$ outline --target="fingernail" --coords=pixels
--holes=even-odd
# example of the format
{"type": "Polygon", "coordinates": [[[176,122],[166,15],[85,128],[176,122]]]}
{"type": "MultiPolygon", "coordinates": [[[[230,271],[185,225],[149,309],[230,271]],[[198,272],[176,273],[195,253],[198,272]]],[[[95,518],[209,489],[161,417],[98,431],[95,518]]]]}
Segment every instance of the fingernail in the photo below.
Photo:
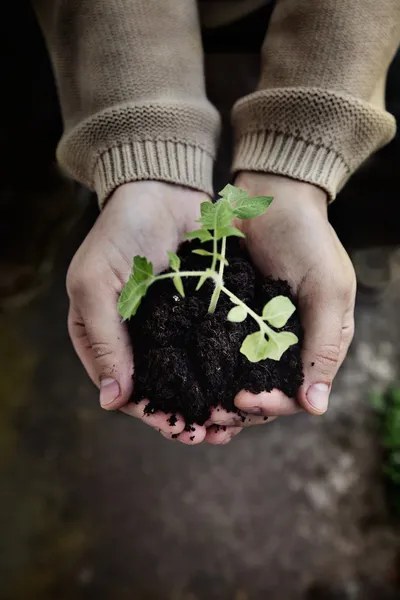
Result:
{"type": "Polygon", "coordinates": [[[308,401],[313,408],[318,412],[322,413],[326,411],[328,407],[329,395],[330,385],[323,383],[318,383],[311,385],[308,391],[307,396],[308,401]]]}
{"type": "Polygon", "coordinates": [[[110,378],[106,378],[101,380],[100,385],[100,402],[101,406],[106,406],[112,403],[120,394],[120,388],[118,382],[115,380],[110,378]]]}

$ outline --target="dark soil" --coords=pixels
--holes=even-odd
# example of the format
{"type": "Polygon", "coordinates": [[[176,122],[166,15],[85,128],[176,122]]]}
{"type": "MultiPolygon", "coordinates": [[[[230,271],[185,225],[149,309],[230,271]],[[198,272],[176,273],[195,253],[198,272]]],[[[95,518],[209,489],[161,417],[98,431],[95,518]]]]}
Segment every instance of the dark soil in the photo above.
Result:
{"type": "MultiPolygon", "coordinates": [[[[220,405],[226,410],[237,412],[233,403],[235,395],[242,389],[257,393],[277,388],[290,397],[294,397],[303,380],[302,367],[299,344],[290,347],[279,362],[267,359],[258,363],[251,363],[239,350],[246,335],[259,329],[254,321],[249,317],[242,323],[232,323],[227,320],[227,314],[233,305],[222,293],[216,311],[212,315],[207,312],[213,288],[212,282],[207,281],[198,293],[195,289],[198,279],[187,278],[184,282],[186,296],[182,300],[169,280],[158,282],[150,288],[137,314],[128,324],[135,356],[135,385],[132,401],[137,402],[145,398],[149,400],[148,412],[161,411],[174,414],[180,413],[188,425],[195,423],[202,424],[209,418],[211,408],[220,405]]],[[[235,240],[228,245],[227,257],[230,262],[224,273],[225,285],[250,307],[260,314],[265,303],[277,295],[284,295],[293,298],[287,282],[263,277],[250,262],[246,253],[235,240]]],[[[210,266],[210,259],[192,254],[195,243],[186,243],[180,248],[181,270],[198,270],[210,266]]],[[[297,310],[283,329],[293,332],[301,339],[302,333],[297,310]]]]}

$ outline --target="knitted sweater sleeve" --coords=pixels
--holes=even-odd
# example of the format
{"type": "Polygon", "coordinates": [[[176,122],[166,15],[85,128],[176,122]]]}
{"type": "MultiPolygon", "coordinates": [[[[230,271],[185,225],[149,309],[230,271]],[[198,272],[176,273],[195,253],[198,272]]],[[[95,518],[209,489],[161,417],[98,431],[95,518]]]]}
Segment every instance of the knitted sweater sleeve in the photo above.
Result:
{"type": "Polygon", "coordinates": [[[196,0],[44,0],[33,0],[53,63],[64,121],[64,133],[57,151],[59,163],[72,177],[96,191],[101,205],[118,185],[135,180],[159,180],[180,184],[212,194],[212,170],[219,130],[219,115],[206,98],[204,86],[203,61],[196,0]]]}
{"type": "Polygon", "coordinates": [[[278,0],[262,50],[262,69],[257,91],[237,102],[233,110],[233,121],[236,137],[233,171],[248,170],[275,173],[314,184],[326,190],[332,200],[354,171],[375,151],[390,141],[395,133],[395,122],[393,117],[384,110],[384,98],[386,72],[400,42],[400,0],[278,0]]]}

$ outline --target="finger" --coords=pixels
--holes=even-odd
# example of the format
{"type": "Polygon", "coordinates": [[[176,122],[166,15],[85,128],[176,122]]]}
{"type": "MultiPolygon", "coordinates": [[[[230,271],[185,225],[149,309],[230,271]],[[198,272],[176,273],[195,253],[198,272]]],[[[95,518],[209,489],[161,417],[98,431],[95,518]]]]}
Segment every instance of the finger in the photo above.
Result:
{"type": "Polygon", "coordinates": [[[230,442],[232,438],[239,434],[243,428],[241,427],[222,427],[214,425],[207,429],[205,440],[206,442],[213,445],[224,445],[230,442]]]}
{"type": "Polygon", "coordinates": [[[317,415],[322,414],[328,409],[329,396],[333,380],[344,359],[351,341],[354,329],[353,315],[354,303],[352,299],[347,297],[347,292],[342,293],[333,286],[320,285],[319,290],[313,293],[303,295],[300,300],[299,305],[304,333],[302,353],[304,376],[304,382],[299,392],[299,403],[309,412],[317,415]]]}
{"type": "Polygon", "coordinates": [[[263,424],[270,418],[261,414],[261,416],[256,416],[253,414],[247,414],[242,411],[235,413],[227,411],[221,407],[212,408],[210,419],[204,424],[208,428],[214,425],[218,426],[223,429],[229,427],[247,427],[249,426],[263,424]]]}
{"type": "Polygon", "coordinates": [[[176,439],[180,442],[187,445],[195,445],[199,444],[205,440],[206,434],[206,427],[194,424],[190,426],[190,431],[183,430],[178,436],[172,435],[168,433],[161,432],[163,436],[168,439],[176,439]]]}
{"type": "Polygon", "coordinates": [[[146,424],[164,433],[171,435],[178,435],[185,429],[185,420],[179,415],[166,414],[162,412],[146,413],[146,407],[149,401],[143,400],[138,403],[129,403],[120,409],[124,414],[137,418],[144,422],[146,424]]]}
{"type": "Polygon", "coordinates": [[[126,326],[122,324],[117,311],[117,299],[106,291],[102,294],[99,288],[95,297],[89,294],[81,296],[78,309],[76,303],[72,300],[68,320],[68,329],[74,347],[85,368],[92,380],[100,389],[100,402],[102,407],[108,410],[114,410],[126,404],[131,396],[133,385],[133,356],[129,337],[126,326]]]}
{"type": "Polygon", "coordinates": [[[239,410],[251,415],[268,416],[285,416],[294,414],[302,410],[296,399],[289,398],[279,390],[274,389],[270,392],[262,392],[258,394],[253,394],[245,390],[240,391],[236,397],[234,402],[239,410]]]}

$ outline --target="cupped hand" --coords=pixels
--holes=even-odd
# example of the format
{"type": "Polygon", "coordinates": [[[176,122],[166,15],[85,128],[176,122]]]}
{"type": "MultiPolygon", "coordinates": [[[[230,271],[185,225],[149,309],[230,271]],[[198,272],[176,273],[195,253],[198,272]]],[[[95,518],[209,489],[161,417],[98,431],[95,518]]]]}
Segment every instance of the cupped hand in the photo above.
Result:
{"type": "Polygon", "coordinates": [[[242,172],[235,182],[237,186],[248,191],[251,196],[267,195],[274,197],[274,201],[264,215],[250,221],[242,221],[241,226],[246,236],[246,244],[256,266],[266,275],[287,280],[291,286],[296,297],[304,334],[302,353],[304,381],[296,399],[289,399],[277,390],[256,395],[242,390],[235,399],[236,406],[241,410],[255,415],[276,416],[292,414],[302,409],[317,415],[324,413],[328,407],[329,395],[334,378],[346,355],[354,334],[354,308],[356,288],[355,274],[350,260],[334,231],[328,222],[326,194],[317,187],[290,179],[272,175],[242,172]]]}
{"type": "Polygon", "coordinates": [[[68,328],[75,350],[92,380],[100,389],[100,404],[106,410],[120,409],[130,415],[141,419],[165,435],[180,434],[180,440],[189,443],[199,443],[207,434],[205,427],[197,427],[195,432],[184,432],[185,423],[179,415],[175,425],[171,426],[168,420],[170,416],[160,413],[144,416],[145,401],[138,404],[128,403],[134,384],[132,378],[134,365],[131,345],[126,327],[121,321],[117,308],[118,298],[129,276],[134,255],[146,256],[154,265],[155,272],[159,272],[168,267],[167,251],[175,252],[187,232],[197,228],[196,221],[200,213],[200,203],[210,199],[206,194],[169,184],[156,182],[136,182],[123,185],[116,190],[73,259],[67,275],[67,289],[70,301],[68,328]]]}

